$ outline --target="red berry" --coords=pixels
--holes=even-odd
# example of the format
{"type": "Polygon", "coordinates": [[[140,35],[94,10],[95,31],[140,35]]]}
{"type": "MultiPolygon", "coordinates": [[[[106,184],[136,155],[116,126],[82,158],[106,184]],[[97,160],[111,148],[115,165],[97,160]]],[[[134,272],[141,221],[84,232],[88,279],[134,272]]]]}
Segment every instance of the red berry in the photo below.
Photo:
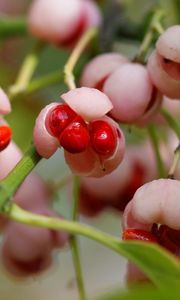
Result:
{"type": "Polygon", "coordinates": [[[77,115],[68,105],[64,104],[60,104],[51,111],[47,120],[48,126],[53,136],[57,137],[61,136],[60,135],[67,126],[75,119],[77,115]]]}
{"type": "Polygon", "coordinates": [[[90,139],[88,129],[86,124],[83,119],[79,116],[77,116],[74,120],[63,132],[60,136],[59,139],[59,141],[62,147],[69,152],[74,154],[75,153],[80,153],[86,150],[89,144],[90,139]]]}
{"type": "Polygon", "coordinates": [[[89,128],[91,143],[94,150],[94,151],[100,155],[107,155],[111,156],[114,152],[116,148],[117,144],[117,138],[112,128],[107,122],[100,120],[96,121],[94,121],[90,123],[89,128]]]}
{"type": "Polygon", "coordinates": [[[0,127],[0,151],[4,150],[8,145],[10,142],[12,134],[11,128],[5,125],[1,126],[0,127]]]}
{"type": "Polygon", "coordinates": [[[165,225],[161,225],[159,228],[158,233],[158,238],[159,244],[174,254],[178,256],[180,255],[180,230],[176,230],[172,229],[165,225]]]}
{"type": "Polygon", "coordinates": [[[155,236],[150,232],[140,229],[126,229],[123,233],[122,239],[125,240],[136,240],[148,242],[152,242],[157,243],[157,240],[155,236]]]}

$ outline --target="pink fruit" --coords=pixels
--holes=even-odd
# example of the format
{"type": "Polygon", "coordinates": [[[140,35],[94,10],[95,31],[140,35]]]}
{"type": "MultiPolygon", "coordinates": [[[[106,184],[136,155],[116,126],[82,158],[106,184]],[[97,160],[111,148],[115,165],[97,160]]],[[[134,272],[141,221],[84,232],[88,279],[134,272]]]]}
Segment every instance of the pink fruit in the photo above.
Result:
{"type": "Polygon", "coordinates": [[[91,1],[78,0],[69,0],[65,2],[62,0],[34,0],[30,8],[28,19],[28,23],[29,31],[36,37],[49,42],[55,44],[59,46],[67,46],[71,45],[78,40],[81,35],[85,31],[89,28],[94,26],[98,26],[101,22],[101,15],[99,11],[97,6],[91,1]]]}
{"type": "Polygon", "coordinates": [[[61,98],[79,115],[86,121],[90,121],[99,118],[103,117],[106,114],[111,110],[113,106],[109,99],[105,94],[94,88],[82,87],[83,88],[78,88],[71,90],[65,94],[61,95],[61,98]]]}
{"type": "Polygon", "coordinates": [[[179,99],[180,97],[180,80],[175,79],[169,74],[165,71],[162,65],[162,59],[158,52],[157,51],[153,51],[148,61],[147,68],[152,81],[159,91],[166,96],[170,98],[179,99]]]}
{"type": "Polygon", "coordinates": [[[151,100],[152,99],[153,87],[151,80],[145,67],[139,64],[133,64],[128,63],[123,65],[109,76],[105,83],[103,88],[103,92],[108,96],[111,101],[113,105],[113,109],[111,111],[111,116],[118,120],[122,122],[128,123],[132,123],[138,121],[144,115],[147,110],[151,100]]]}
{"type": "Polygon", "coordinates": [[[81,86],[84,86],[97,89],[102,90],[104,84],[109,75],[122,65],[127,62],[129,62],[127,58],[117,53],[106,53],[97,56],[90,61],[85,67],[81,76],[80,82],[81,86]]]}

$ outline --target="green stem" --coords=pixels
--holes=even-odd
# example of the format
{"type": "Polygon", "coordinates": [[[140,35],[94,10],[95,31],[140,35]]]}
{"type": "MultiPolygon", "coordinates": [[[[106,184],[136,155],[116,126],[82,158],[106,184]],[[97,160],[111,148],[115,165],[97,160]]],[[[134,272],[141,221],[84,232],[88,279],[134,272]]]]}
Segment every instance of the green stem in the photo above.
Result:
{"type": "Polygon", "coordinates": [[[16,82],[11,86],[10,87],[8,93],[11,100],[12,101],[15,97],[16,95],[25,91],[32,77],[39,62],[39,58],[46,44],[45,43],[41,41],[37,41],[34,46],[31,52],[26,56],[24,61],[18,74],[16,82]]]}
{"type": "MultiPolygon", "coordinates": [[[[74,266],[74,267],[76,274],[76,279],[78,287],[79,292],[79,296],[80,300],[85,300],[87,299],[85,291],[84,282],[83,278],[81,265],[80,254],[78,239],[74,234],[71,238],[71,249],[74,266]]],[[[78,219],[78,209],[79,197],[80,179],[78,176],[74,176],[73,195],[73,200],[72,215],[72,219],[73,221],[77,221],[78,219]]]]}
{"type": "Polygon", "coordinates": [[[82,54],[84,50],[92,39],[97,35],[97,28],[91,28],[87,31],[86,31],[77,43],[70,56],[64,67],[64,80],[70,90],[76,88],[74,72],[74,68],[75,68],[77,62],[82,54]]]}
{"type": "Polygon", "coordinates": [[[160,9],[157,9],[152,16],[148,29],[145,35],[139,50],[138,54],[135,59],[135,61],[141,62],[144,63],[146,56],[147,52],[149,49],[154,39],[154,35],[157,31],[160,35],[162,33],[163,29],[161,25],[161,21],[164,16],[164,11],[160,9]]]}
{"type": "Polygon", "coordinates": [[[165,178],[165,169],[164,164],[161,158],[161,155],[159,149],[159,140],[157,134],[156,129],[154,125],[150,125],[148,128],[148,131],[149,135],[154,151],[156,158],[157,167],[158,173],[160,178],[165,178]]]}
{"type": "Polygon", "coordinates": [[[27,28],[26,19],[21,17],[16,18],[6,17],[5,18],[4,16],[0,18],[0,38],[1,40],[6,38],[18,36],[23,36],[27,35],[27,28]]]}
{"type": "Polygon", "coordinates": [[[79,234],[94,240],[104,245],[113,250],[118,251],[118,247],[114,246],[114,242],[119,243],[119,238],[114,237],[106,233],[100,231],[84,224],[79,223],[74,221],[68,221],[63,219],[59,219],[40,215],[37,215],[22,209],[12,202],[10,205],[6,205],[5,213],[6,213],[9,218],[18,222],[29,225],[57,230],[63,230],[68,232],[72,234],[79,234]]]}
{"type": "Polygon", "coordinates": [[[168,124],[171,128],[176,134],[179,140],[180,140],[180,127],[178,123],[175,119],[170,113],[170,112],[163,108],[162,107],[161,112],[168,124]]]}
{"type": "Polygon", "coordinates": [[[41,157],[36,151],[33,145],[32,145],[25,154],[24,156],[11,172],[9,173],[7,177],[3,179],[0,183],[0,211],[2,211],[4,207],[12,198],[14,194],[20,185],[26,177],[32,170],[37,164],[41,159],[41,157]]]}

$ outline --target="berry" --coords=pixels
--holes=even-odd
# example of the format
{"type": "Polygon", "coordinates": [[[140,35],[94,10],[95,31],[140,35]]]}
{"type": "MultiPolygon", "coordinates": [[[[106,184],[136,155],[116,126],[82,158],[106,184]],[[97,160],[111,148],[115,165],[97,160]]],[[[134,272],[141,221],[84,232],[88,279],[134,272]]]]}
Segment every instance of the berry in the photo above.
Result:
{"type": "Polygon", "coordinates": [[[10,128],[11,127],[9,127],[5,125],[1,126],[0,127],[0,151],[4,150],[8,145],[10,142],[12,134],[12,132],[10,128]]]}
{"type": "Polygon", "coordinates": [[[111,156],[114,152],[116,148],[117,144],[117,137],[116,137],[112,128],[107,122],[100,120],[96,121],[94,121],[89,124],[89,128],[91,143],[94,150],[94,151],[100,155],[107,156],[105,155],[111,156]]]}
{"type": "Polygon", "coordinates": [[[145,67],[139,64],[135,63],[127,63],[122,65],[111,74],[105,82],[103,89],[103,91],[109,98],[113,104],[113,108],[110,113],[113,118],[122,122],[127,123],[133,123],[138,121],[144,114],[150,102],[152,97],[153,87],[151,80],[147,71],[145,67]]]}
{"type": "Polygon", "coordinates": [[[47,123],[52,134],[56,137],[60,136],[60,135],[67,126],[74,120],[77,115],[69,106],[65,104],[61,104],[61,105],[56,106],[50,113],[48,117],[47,123]]]}
{"type": "Polygon", "coordinates": [[[60,136],[59,139],[61,146],[66,150],[71,153],[80,153],[84,151],[85,151],[89,144],[90,139],[88,129],[86,124],[83,119],[79,116],[77,116],[74,120],[63,132],[60,136]]]}
{"type": "Polygon", "coordinates": [[[31,3],[28,19],[28,27],[32,35],[40,39],[54,44],[58,46],[64,46],[62,47],[72,46],[76,42],[85,31],[92,27],[96,27],[100,25],[101,21],[101,14],[99,10],[97,5],[92,1],[76,0],[70,0],[66,1],[60,0],[35,0],[31,3]]]}
{"type": "MultiPolygon", "coordinates": [[[[163,65],[165,65],[164,61],[162,64],[162,57],[156,50],[154,51],[153,51],[148,61],[147,67],[148,69],[149,74],[153,83],[161,93],[170,98],[177,99],[175,98],[179,99],[180,97],[180,80],[177,80],[172,77],[178,77],[171,74],[169,66],[168,68],[163,65]]],[[[177,75],[174,71],[173,69],[173,74],[177,75]]]]}
{"type": "Polygon", "coordinates": [[[157,243],[157,239],[152,233],[145,230],[139,229],[130,229],[132,228],[124,230],[122,238],[124,240],[137,240],[147,242],[152,242],[157,243]]]}
{"type": "Polygon", "coordinates": [[[176,80],[180,80],[180,48],[179,44],[180,32],[180,26],[178,25],[174,25],[176,26],[169,27],[159,38],[156,44],[156,49],[158,53],[160,60],[162,69],[172,78],[176,80]]]}
{"type": "Polygon", "coordinates": [[[106,53],[97,56],[90,61],[85,67],[81,76],[80,82],[81,86],[87,86],[85,87],[95,88],[101,91],[106,80],[110,75],[113,72],[123,64],[128,62],[127,58],[117,53],[106,53]]]}
{"type": "Polygon", "coordinates": [[[172,253],[178,256],[180,255],[180,230],[175,230],[165,225],[161,225],[158,229],[157,233],[155,234],[157,235],[159,244],[168,250],[172,253]]]}

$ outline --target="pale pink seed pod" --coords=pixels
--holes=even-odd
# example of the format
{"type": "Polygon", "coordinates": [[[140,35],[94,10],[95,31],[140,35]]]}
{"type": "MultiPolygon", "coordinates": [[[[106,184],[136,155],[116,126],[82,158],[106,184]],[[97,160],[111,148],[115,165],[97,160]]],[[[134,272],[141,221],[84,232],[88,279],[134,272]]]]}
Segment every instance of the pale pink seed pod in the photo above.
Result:
{"type": "Polygon", "coordinates": [[[180,182],[176,180],[166,179],[159,179],[146,184],[138,189],[129,205],[131,206],[127,213],[125,209],[125,217],[123,221],[123,225],[127,228],[132,227],[139,229],[151,230],[153,223],[162,224],[166,225],[172,229],[179,230],[180,228],[179,214],[180,208],[179,200],[180,182]]]}
{"type": "Polygon", "coordinates": [[[162,34],[161,34],[156,44],[156,48],[159,53],[160,54],[166,58],[173,61],[178,62],[180,63],[180,47],[179,43],[180,37],[180,25],[175,25],[170,27],[162,34]]]}
{"type": "Polygon", "coordinates": [[[100,178],[86,177],[82,177],[81,180],[81,185],[86,191],[88,193],[93,197],[104,198],[108,198],[113,200],[115,198],[119,195],[120,190],[123,190],[126,186],[128,180],[131,175],[132,169],[131,162],[126,159],[124,159],[120,165],[111,173],[100,178]]]}
{"type": "Polygon", "coordinates": [[[0,173],[0,180],[1,180],[6,177],[11,170],[12,170],[22,157],[22,154],[20,150],[13,141],[11,141],[7,148],[3,151],[0,154],[0,166],[1,164],[0,173]]]}
{"type": "Polygon", "coordinates": [[[97,159],[97,156],[91,147],[89,146],[84,152],[75,154],[69,153],[71,152],[64,151],[64,156],[67,164],[71,170],[73,174],[77,174],[83,176],[88,176],[95,167],[97,159]]]}
{"type": "Polygon", "coordinates": [[[34,173],[30,173],[26,178],[16,193],[14,197],[14,200],[20,207],[29,211],[33,211],[35,209],[46,207],[48,204],[50,196],[49,191],[46,185],[42,179],[36,174],[34,173]]]}
{"type": "Polygon", "coordinates": [[[85,0],[84,2],[83,0],[84,13],[85,17],[85,22],[84,31],[85,31],[92,27],[99,27],[101,25],[102,21],[102,17],[100,11],[98,7],[94,2],[95,1],[89,0],[85,0]]]}
{"type": "Polygon", "coordinates": [[[7,95],[5,93],[1,87],[0,90],[0,113],[1,115],[5,115],[11,112],[11,105],[7,95]]]}
{"type": "Polygon", "coordinates": [[[105,83],[103,88],[103,92],[107,95],[113,104],[113,108],[111,114],[114,118],[122,122],[128,123],[132,123],[137,121],[144,115],[152,97],[153,87],[151,80],[145,67],[139,64],[128,63],[123,65],[109,76],[105,83]]]}
{"type": "Polygon", "coordinates": [[[48,105],[43,109],[42,109],[36,120],[33,136],[34,138],[34,142],[37,152],[43,157],[48,159],[50,157],[54,154],[60,145],[59,144],[58,139],[57,139],[50,134],[48,130],[47,117],[50,112],[57,106],[60,105],[57,103],[52,103],[48,105]]]}
{"type": "Polygon", "coordinates": [[[132,263],[130,262],[128,262],[127,267],[126,279],[126,283],[130,286],[134,285],[132,284],[142,283],[144,284],[149,282],[149,280],[147,276],[138,268],[132,263]]]}
{"type": "Polygon", "coordinates": [[[153,51],[148,61],[147,67],[152,81],[159,91],[166,96],[170,98],[179,99],[180,97],[180,80],[176,80],[171,77],[163,68],[161,62],[161,58],[158,53],[157,51],[153,51]]]}
{"type": "Polygon", "coordinates": [[[57,44],[65,43],[71,36],[72,38],[78,28],[80,23],[83,16],[84,9],[83,8],[83,0],[70,0],[66,1],[60,0],[34,0],[30,8],[28,19],[28,26],[30,31],[35,37],[57,44]]]}
{"type": "Polygon", "coordinates": [[[177,80],[180,80],[180,47],[179,43],[180,39],[180,25],[174,25],[176,26],[169,27],[159,38],[156,44],[156,49],[161,58],[161,62],[163,70],[166,72],[173,78],[177,80]]]}
{"type": "Polygon", "coordinates": [[[113,108],[112,104],[108,97],[103,93],[97,89],[85,87],[80,87],[82,88],[77,88],[70,91],[62,95],[61,96],[61,97],[77,114],[81,116],[84,120],[89,121],[103,117],[106,114],[113,108]]]}
{"type": "Polygon", "coordinates": [[[125,140],[123,132],[120,130],[118,124],[115,122],[110,118],[106,116],[97,120],[104,120],[110,124],[114,129],[117,136],[117,146],[112,157],[106,158],[107,157],[98,156],[94,151],[91,146],[85,151],[79,154],[72,154],[66,151],[64,153],[66,162],[73,173],[77,175],[95,177],[101,177],[112,172],[112,171],[116,169],[123,159],[125,150],[125,140]]]}
{"type": "MultiPolygon", "coordinates": [[[[45,184],[41,178],[37,175],[34,173],[30,173],[26,178],[16,193],[14,197],[14,201],[22,207],[22,208],[30,210],[33,208],[42,206],[47,205],[49,196],[49,193],[45,184]]],[[[7,148],[2,152],[0,154],[0,163],[1,167],[0,172],[0,180],[4,179],[16,165],[20,160],[22,157],[22,153],[19,148],[18,148],[14,142],[11,142],[7,148]]]]}
{"type": "Polygon", "coordinates": [[[51,262],[51,256],[50,256],[52,249],[51,236],[51,232],[47,229],[38,228],[32,227],[22,224],[12,222],[6,227],[4,239],[2,246],[1,253],[2,257],[2,261],[5,267],[9,273],[15,276],[20,277],[26,277],[34,275],[41,272],[45,270],[50,266],[51,262]]]}
{"type": "Polygon", "coordinates": [[[128,60],[127,58],[117,53],[106,53],[97,56],[90,61],[85,67],[81,76],[80,83],[81,86],[84,86],[92,88],[96,88],[100,90],[102,90],[103,85],[105,81],[108,77],[109,75],[123,64],[129,61],[128,60]]]}
{"type": "Polygon", "coordinates": [[[142,127],[146,126],[146,125],[154,122],[154,120],[159,112],[161,107],[162,107],[163,97],[161,93],[155,88],[153,90],[151,102],[150,100],[149,105],[146,110],[142,117],[140,118],[136,124],[138,126],[142,127]]]}

